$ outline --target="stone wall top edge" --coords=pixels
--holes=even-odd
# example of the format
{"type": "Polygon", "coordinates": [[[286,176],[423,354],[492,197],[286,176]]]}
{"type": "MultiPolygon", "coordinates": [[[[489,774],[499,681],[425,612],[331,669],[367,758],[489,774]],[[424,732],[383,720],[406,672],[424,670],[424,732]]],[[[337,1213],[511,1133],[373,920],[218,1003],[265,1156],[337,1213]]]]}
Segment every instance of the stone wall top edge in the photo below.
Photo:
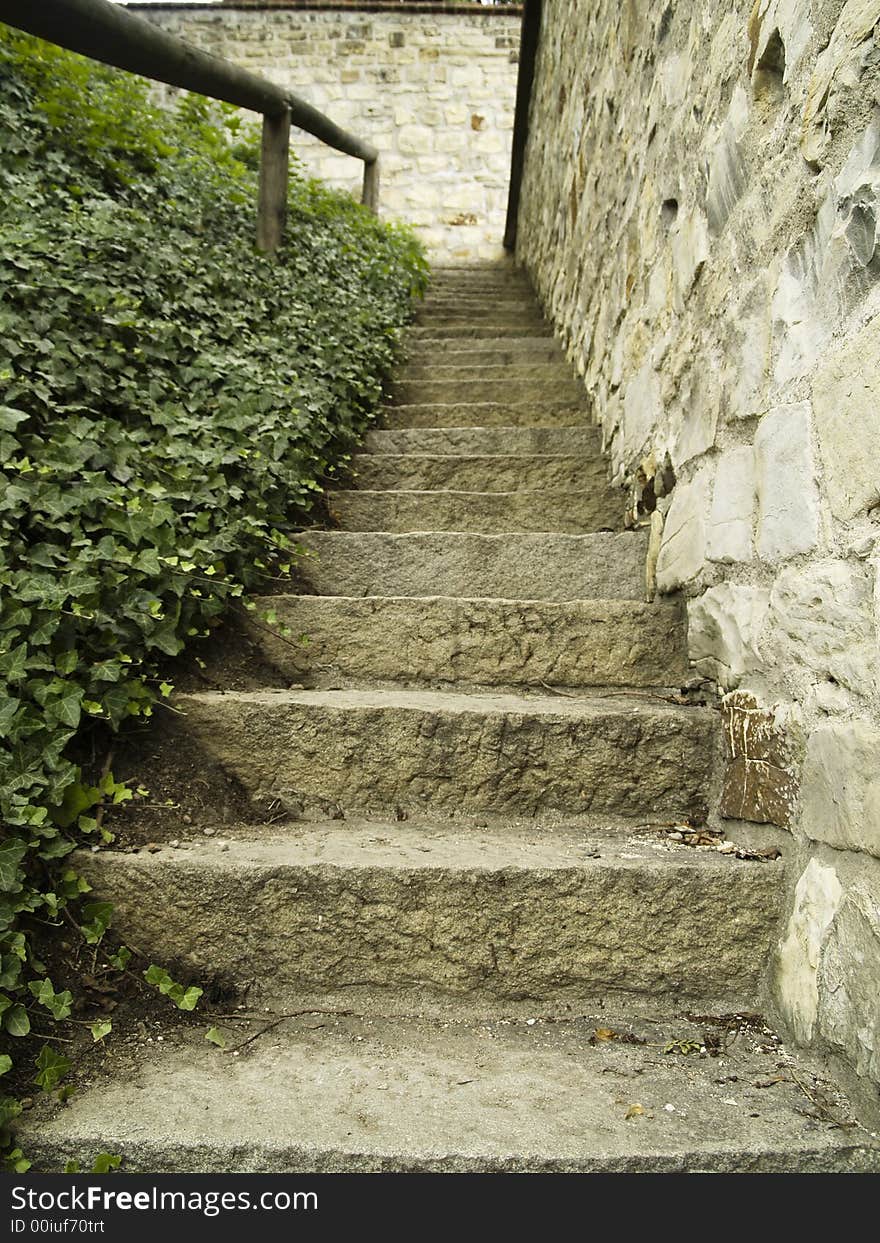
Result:
{"type": "Polygon", "coordinates": [[[332,11],[351,13],[402,13],[437,16],[450,15],[468,15],[496,19],[522,16],[522,5],[498,6],[486,6],[479,3],[395,3],[391,0],[339,0],[335,3],[325,0],[239,0],[237,2],[209,3],[193,1],[185,3],[141,3],[133,0],[124,4],[127,9],[146,12],[181,12],[194,11],[227,12],[257,11],[270,12],[332,11]]]}

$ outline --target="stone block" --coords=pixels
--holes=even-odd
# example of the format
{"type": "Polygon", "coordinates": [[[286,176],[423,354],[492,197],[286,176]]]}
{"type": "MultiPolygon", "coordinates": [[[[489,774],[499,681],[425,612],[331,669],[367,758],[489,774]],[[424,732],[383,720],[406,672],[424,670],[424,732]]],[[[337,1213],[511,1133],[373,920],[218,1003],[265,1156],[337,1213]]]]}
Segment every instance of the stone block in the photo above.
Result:
{"type": "Polygon", "coordinates": [[[696,578],[704,565],[706,552],[706,512],[708,508],[708,474],[702,473],[689,483],[680,484],[676,487],[666,519],[663,537],[657,565],[657,585],[661,592],[672,591],[696,578]]]}
{"type": "Polygon", "coordinates": [[[819,499],[810,440],[810,409],[807,402],[774,407],[761,421],[755,438],[758,508],[758,553],[764,559],[777,560],[808,552],[817,547],[819,535],[819,499]]]}
{"type": "Polygon", "coordinates": [[[725,689],[735,689],[744,675],[761,667],[761,657],[758,647],[758,639],[766,620],[770,592],[759,588],[722,583],[688,603],[688,642],[689,656],[699,670],[709,676],[725,689]]]}
{"type": "Polygon", "coordinates": [[[832,922],[822,950],[817,979],[818,1003],[817,1027],[822,1037],[845,1054],[858,1074],[880,1083],[880,920],[880,884],[867,878],[854,883],[847,892],[832,922]]]}
{"type": "Polygon", "coordinates": [[[811,858],[797,883],[792,914],[789,918],[786,935],[779,948],[775,966],[775,990],[780,1007],[800,1042],[806,1044],[812,1039],[819,1009],[818,976],[822,944],[843,897],[843,889],[835,869],[811,858]]]}
{"type": "Polygon", "coordinates": [[[788,568],[781,573],[772,588],[769,632],[766,647],[768,658],[775,665],[789,670],[804,692],[818,680],[830,680],[871,701],[876,701],[880,690],[880,651],[874,613],[872,568],[864,563],[851,563],[838,560],[813,561],[803,568],[788,568]]]}
{"type": "Polygon", "coordinates": [[[818,726],[809,738],[803,772],[801,796],[801,828],[810,838],[843,849],[864,851],[880,858],[880,731],[865,721],[840,722],[831,720],[818,726]]]}
{"type": "Polygon", "coordinates": [[[749,561],[752,555],[752,530],[754,521],[756,490],[755,455],[752,447],[742,446],[723,452],[718,462],[707,529],[707,556],[711,560],[727,563],[749,561]]]}
{"type": "Polygon", "coordinates": [[[774,712],[760,705],[752,695],[738,690],[722,701],[722,717],[725,740],[729,758],[725,774],[720,806],[721,817],[787,826],[791,820],[797,795],[797,782],[793,773],[788,740],[774,712]]]}
{"type": "Polygon", "coordinates": [[[812,388],[814,414],[822,459],[826,472],[826,487],[832,512],[840,519],[850,519],[880,503],[880,337],[880,316],[876,316],[843,348],[836,351],[814,376],[812,388]]]}

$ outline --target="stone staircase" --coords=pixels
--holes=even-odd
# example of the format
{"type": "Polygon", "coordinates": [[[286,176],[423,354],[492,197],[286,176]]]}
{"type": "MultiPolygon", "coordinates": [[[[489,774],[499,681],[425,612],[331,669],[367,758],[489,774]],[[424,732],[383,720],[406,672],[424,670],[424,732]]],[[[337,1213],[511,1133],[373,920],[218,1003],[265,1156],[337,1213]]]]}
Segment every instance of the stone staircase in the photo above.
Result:
{"type": "Polygon", "coordinates": [[[677,601],[644,602],[645,536],[622,528],[622,496],[610,488],[581,385],[573,379],[524,278],[508,267],[440,269],[415,327],[383,428],[369,433],[348,485],[329,494],[337,529],[309,532],[297,592],[265,601],[306,645],[252,630],[278,685],[178,697],[188,733],[277,820],[189,838],[179,849],[88,854],[81,865],[99,895],[113,895],[120,935],[154,960],[245,993],[224,1053],[204,1043],[204,1026],[184,1025],[159,1045],[120,1039],[102,1076],[61,1110],[30,1125],[27,1145],[45,1167],[102,1150],[122,1152],[127,1168],[154,1171],[698,1171],[830,1171],[874,1168],[860,1128],[844,1125],[847,1102],[791,1056],[755,1013],[778,918],[783,866],[670,840],[669,829],[710,817],[720,774],[718,713],[680,691],[687,678],[683,616],[677,601]]]}

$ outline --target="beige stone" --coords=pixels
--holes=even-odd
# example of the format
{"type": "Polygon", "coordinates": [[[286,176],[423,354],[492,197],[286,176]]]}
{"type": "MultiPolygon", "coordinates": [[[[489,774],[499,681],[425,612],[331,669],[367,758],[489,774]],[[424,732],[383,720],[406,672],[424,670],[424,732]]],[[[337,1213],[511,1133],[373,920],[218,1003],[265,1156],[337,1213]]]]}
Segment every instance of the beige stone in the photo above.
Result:
{"type": "Polygon", "coordinates": [[[766,619],[770,594],[764,589],[724,583],[707,591],[688,603],[688,647],[691,660],[725,689],[737,687],[744,675],[761,668],[762,658],[758,642],[766,619]]]}
{"type": "Polygon", "coordinates": [[[880,316],[875,316],[848,344],[832,353],[813,378],[813,407],[822,458],[826,469],[826,485],[832,510],[838,518],[849,519],[880,503],[880,354],[880,316]]]}
{"type": "Polygon", "coordinates": [[[763,559],[776,560],[811,551],[819,541],[819,502],[810,439],[810,411],[807,402],[775,407],[761,421],[755,438],[758,508],[758,552],[763,559]]]}
{"type": "Polygon", "coordinates": [[[819,1009],[818,975],[823,942],[843,898],[843,889],[835,869],[812,858],[799,878],[795,891],[794,908],[788,922],[787,932],[778,952],[775,973],[775,985],[780,1004],[799,1041],[806,1044],[812,1039],[819,1009]]]}
{"type": "Polygon", "coordinates": [[[880,858],[880,731],[865,721],[840,722],[830,721],[818,725],[809,738],[803,772],[801,796],[801,829],[811,838],[842,849],[864,851],[880,858]]]}
{"type": "Polygon", "coordinates": [[[689,483],[677,485],[665,522],[663,540],[657,564],[657,584],[660,591],[671,591],[694,579],[703,567],[706,553],[706,514],[708,507],[708,475],[702,474],[689,483]]]}

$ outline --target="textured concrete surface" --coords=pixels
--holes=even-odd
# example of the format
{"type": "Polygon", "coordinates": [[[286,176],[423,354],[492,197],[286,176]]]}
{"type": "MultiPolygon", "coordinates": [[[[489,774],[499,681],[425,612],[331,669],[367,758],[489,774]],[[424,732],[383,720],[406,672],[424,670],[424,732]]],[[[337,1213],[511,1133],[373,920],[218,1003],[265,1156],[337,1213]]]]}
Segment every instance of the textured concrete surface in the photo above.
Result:
{"type": "Polygon", "coordinates": [[[645,535],[634,532],[575,535],[542,534],[490,535],[439,532],[435,533],[397,534],[332,531],[307,533],[297,541],[315,556],[298,562],[298,573],[311,593],[327,595],[434,595],[563,600],[594,598],[644,599],[645,535]]]}
{"type": "MultiPolygon", "coordinates": [[[[852,1172],[878,1169],[877,1153],[864,1133],[807,1117],[802,1082],[813,1095],[831,1094],[832,1118],[849,1119],[846,1104],[797,1061],[780,1071],[777,1043],[757,1035],[732,1039],[720,1058],[662,1054],[667,1043],[725,1029],[686,1023],[620,1023],[619,1032],[647,1042],[642,1047],[611,1039],[590,1044],[595,1030],[614,1030],[619,1021],[606,1013],[565,1023],[437,1023],[401,1018],[381,1020],[306,1014],[262,1035],[237,1057],[207,1045],[198,1028],[160,1046],[127,1043],[110,1063],[114,1074],[77,1092],[65,1106],[31,1119],[21,1137],[39,1169],[59,1169],[73,1156],[88,1168],[97,1151],[121,1152],[126,1170],[146,1172],[621,1172],[852,1172]]],[[[260,1025],[225,1024],[230,1050],[260,1025]]]]}
{"type": "Polygon", "coordinates": [[[290,691],[186,695],[174,701],[187,715],[187,725],[213,755],[251,791],[309,802],[322,801],[348,808],[408,808],[532,815],[608,811],[624,814],[696,813],[705,808],[712,784],[718,716],[709,709],[672,707],[641,698],[525,696],[445,693],[426,691],[290,691]]]}
{"type": "Polygon", "coordinates": [[[686,680],[688,670],[680,608],[673,603],[640,604],[616,601],[554,602],[425,598],[274,596],[257,600],[257,617],[270,609],[277,615],[279,626],[288,626],[294,641],[306,634],[308,643],[295,645],[261,627],[251,629],[251,639],[290,681],[315,675],[412,682],[472,683],[477,685],[636,686],[676,686],[686,680]]]}
{"type": "Polygon", "coordinates": [[[581,384],[570,378],[540,381],[532,379],[511,380],[504,378],[487,378],[451,382],[443,380],[420,380],[395,382],[391,387],[392,400],[398,404],[427,404],[439,402],[506,402],[520,404],[532,402],[559,403],[571,406],[587,406],[587,395],[581,384]]]}
{"type": "Polygon", "coordinates": [[[436,454],[440,455],[501,454],[568,454],[595,457],[602,466],[596,429],[584,427],[489,427],[375,430],[367,434],[363,447],[369,452],[383,454],[436,454]]]}
{"type": "Polygon", "coordinates": [[[460,360],[469,366],[482,364],[498,365],[519,360],[552,361],[563,357],[561,346],[554,338],[545,336],[519,338],[515,337],[467,339],[429,338],[409,334],[404,342],[406,364],[429,365],[433,364],[450,365],[460,360]]]}
{"type": "Polygon", "coordinates": [[[356,486],[372,490],[445,490],[492,492],[509,492],[517,489],[538,490],[544,488],[573,491],[590,488],[606,489],[607,474],[604,462],[594,456],[557,454],[461,454],[445,455],[412,453],[394,454],[367,453],[355,455],[350,464],[356,486]]]}
{"type": "Polygon", "coordinates": [[[588,416],[580,406],[535,400],[519,405],[504,401],[498,402],[465,401],[409,404],[384,407],[385,421],[395,428],[429,428],[486,426],[497,427],[530,427],[534,425],[582,428],[588,416]]]}
{"type": "Polygon", "coordinates": [[[409,329],[410,337],[416,341],[423,339],[433,340],[439,338],[457,342],[461,339],[505,338],[544,337],[549,338],[553,336],[553,328],[549,323],[535,321],[525,326],[520,323],[499,323],[493,319],[491,322],[454,324],[417,324],[409,329]]]}
{"type": "Polygon", "coordinates": [[[382,531],[392,533],[451,531],[490,534],[513,533],[567,533],[574,534],[619,529],[623,526],[624,499],[621,493],[607,489],[599,492],[529,491],[504,492],[412,491],[348,491],[327,493],[330,515],[340,528],[350,531],[382,531]]]}
{"type": "Polygon", "coordinates": [[[197,977],[250,988],[249,998],[294,998],[305,989],[335,990],[355,985],[384,990],[462,995],[472,999],[568,999],[574,1004],[599,1004],[607,993],[639,999],[676,997],[682,1007],[710,997],[727,1009],[742,1007],[754,996],[778,915],[781,864],[742,862],[716,854],[568,832],[432,828],[396,823],[335,822],[297,826],[252,841],[204,841],[151,853],[82,853],[76,863],[99,897],[113,896],[115,930],[153,960],[158,954],[197,977]]]}

